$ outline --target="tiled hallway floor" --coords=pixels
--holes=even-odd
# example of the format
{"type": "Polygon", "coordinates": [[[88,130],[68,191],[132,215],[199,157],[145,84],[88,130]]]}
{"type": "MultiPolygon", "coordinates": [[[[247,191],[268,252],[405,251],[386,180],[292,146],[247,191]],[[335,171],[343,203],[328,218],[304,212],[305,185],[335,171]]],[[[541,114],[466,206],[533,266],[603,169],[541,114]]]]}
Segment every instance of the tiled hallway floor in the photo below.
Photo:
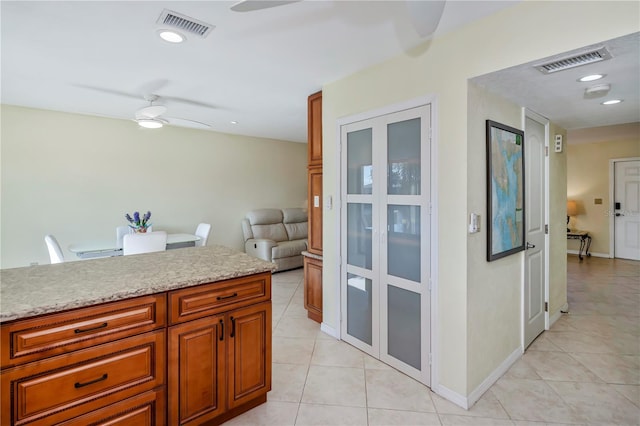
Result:
{"type": "Polygon", "coordinates": [[[568,294],[570,313],[559,319],[550,330],[540,335],[508,372],[467,412],[435,394],[424,386],[356,349],[321,332],[318,324],[307,319],[303,304],[302,269],[273,274],[273,389],[268,395],[268,402],[230,421],[224,425],[541,425],[545,424],[640,425],[640,263],[590,257],[581,262],[574,256],[568,256],[568,294]]]}

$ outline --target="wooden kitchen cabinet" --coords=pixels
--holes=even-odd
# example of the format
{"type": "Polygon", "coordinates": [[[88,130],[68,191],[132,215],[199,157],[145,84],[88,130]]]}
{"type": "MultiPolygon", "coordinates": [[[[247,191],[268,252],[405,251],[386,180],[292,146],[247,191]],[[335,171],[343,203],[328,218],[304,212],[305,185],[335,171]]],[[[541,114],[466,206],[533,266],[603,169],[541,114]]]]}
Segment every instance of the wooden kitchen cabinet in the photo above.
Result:
{"type": "Polygon", "coordinates": [[[271,330],[270,273],[227,281],[224,286],[212,295],[206,286],[172,292],[168,298],[175,305],[169,310],[173,313],[171,322],[179,323],[169,327],[168,419],[171,425],[218,424],[266,400],[266,394],[271,388],[271,330]],[[210,311],[217,314],[186,321],[189,315],[198,316],[210,311]]]}
{"type": "Polygon", "coordinates": [[[318,322],[322,322],[322,277],[323,229],[323,176],[322,153],[322,91],[308,96],[308,239],[308,246],[307,251],[303,252],[304,282],[304,303],[308,318],[318,322]]]}
{"type": "Polygon", "coordinates": [[[154,294],[8,322],[1,324],[0,425],[128,425],[176,425],[219,424],[266,401],[266,394],[271,388],[271,271],[154,294]]]}

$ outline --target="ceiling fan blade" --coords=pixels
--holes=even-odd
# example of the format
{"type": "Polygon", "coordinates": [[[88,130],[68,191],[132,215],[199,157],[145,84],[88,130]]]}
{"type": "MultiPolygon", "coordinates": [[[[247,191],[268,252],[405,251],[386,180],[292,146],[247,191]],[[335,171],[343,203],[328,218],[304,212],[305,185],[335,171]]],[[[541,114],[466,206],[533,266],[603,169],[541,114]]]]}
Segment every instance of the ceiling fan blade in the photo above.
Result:
{"type": "Polygon", "coordinates": [[[158,97],[162,100],[162,99],[173,102],[178,102],[186,104],[194,105],[195,106],[213,109],[219,109],[219,107],[215,105],[195,100],[188,99],[180,97],[166,96],[162,96],[158,97]]]}
{"type": "Polygon", "coordinates": [[[281,1],[273,0],[242,0],[237,3],[231,6],[230,10],[237,12],[247,12],[265,9],[279,6],[297,2],[302,0],[291,0],[287,1],[285,0],[281,1]]]}
{"type": "Polygon", "coordinates": [[[164,117],[168,122],[171,125],[201,129],[208,129],[212,127],[208,124],[194,120],[187,119],[174,117],[168,118],[170,117],[164,117]]]}
{"type": "Polygon", "coordinates": [[[138,95],[118,90],[99,87],[81,84],[74,84],[74,86],[82,88],[96,91],[109,94],[131,98],[139,100],[142,98],[138,95]]]}
{"type": "Polygon", "coordinates": [[[406,3],[411,21],[417,33],[422,37],[427,37],[434,33],[437,28],[443,13],[446,1],[444,0],[432,0],[428,1],[406,1],[406,3]]]}

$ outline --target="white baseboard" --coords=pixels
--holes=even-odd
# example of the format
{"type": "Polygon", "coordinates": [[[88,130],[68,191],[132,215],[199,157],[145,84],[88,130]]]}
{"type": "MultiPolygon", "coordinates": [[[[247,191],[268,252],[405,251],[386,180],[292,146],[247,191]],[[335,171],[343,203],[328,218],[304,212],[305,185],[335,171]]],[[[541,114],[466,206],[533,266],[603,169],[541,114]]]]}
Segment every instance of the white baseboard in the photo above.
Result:
{"type": "Polygon", "coordinates": [[[563,312],[568,312],[569,307],[568,303],[565,303],[560,309],[549,318],[549,330],[557,320],[561,317],[563,312]]]}
{"type": "Polygon", "coordinates": [[[340,339],[340,337],[336,330],[332,327],[323,322],[321,324],[321,331],[337,339],[340,339]]]}
{"type": "Polygon", "coordinates": [[[473,406],[491,386],[501,378],[517,360],[521,358],[523,352],[522,348],[518,347],[475,389],[470,393],[467,399],[467,403],[469,408],[473,406]]]}
{"type": "Polygon", "coordinates": [[[465,410],[469,408],[468,405],[468,399],[462,395],[442,385],[437,385],[439,386],[432,387],[432,391],[444,398],[465,409],[465,410]]]}
{"type": "MultiPolygon", "coordinates": [[[[594,257],[609,258],[611,258],[610,254],[606,253],[598,253],[590,252],[590,255],[594,257]]],[[[579,255],[579,251],[577,250],[567,250],[567,254],[579,255]]],[[[588,257],[584,254],[583,252],[583,257],[588,257]]]]}

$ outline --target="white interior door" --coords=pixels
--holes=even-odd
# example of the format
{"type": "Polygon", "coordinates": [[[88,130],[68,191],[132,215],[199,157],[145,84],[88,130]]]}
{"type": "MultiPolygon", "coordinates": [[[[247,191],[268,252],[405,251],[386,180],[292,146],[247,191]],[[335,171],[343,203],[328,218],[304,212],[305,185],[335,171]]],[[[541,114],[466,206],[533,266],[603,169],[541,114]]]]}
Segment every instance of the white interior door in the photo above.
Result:
{"type": "Polygon", "coordinates": [[[430,273],[430,172],[430,106],[422,106],[342,126],[341,133],[342,192],[341,197],[341,241],[343,265],[341,276],[342,306],[342,335],[344,340],[425,384],[430,385],[430,296],[428,288],[430,273]]]}
{"type": "Polygon", "coordinates": [[[540,117],[534,117],[531,113],[527,113],[525,124],[525,212],[526,243],[524,289],[523,294],[524,304],[524,348],[530,345],[537,336],[544,331],[546,319],[545,312],[546,293],[545,289],[546,271],[546,205],[545,182],[545,157],[547,141],[546,132],[546,121],[540,117]]]}
{"type": "Polygon", "coordinates": [[[614,252],[616,258],[621,258],[635,260],[640,260],[640,160],[631,160],[629,161],[615,161],[614,166],[614,225],[615,245],[614,252]]]}

